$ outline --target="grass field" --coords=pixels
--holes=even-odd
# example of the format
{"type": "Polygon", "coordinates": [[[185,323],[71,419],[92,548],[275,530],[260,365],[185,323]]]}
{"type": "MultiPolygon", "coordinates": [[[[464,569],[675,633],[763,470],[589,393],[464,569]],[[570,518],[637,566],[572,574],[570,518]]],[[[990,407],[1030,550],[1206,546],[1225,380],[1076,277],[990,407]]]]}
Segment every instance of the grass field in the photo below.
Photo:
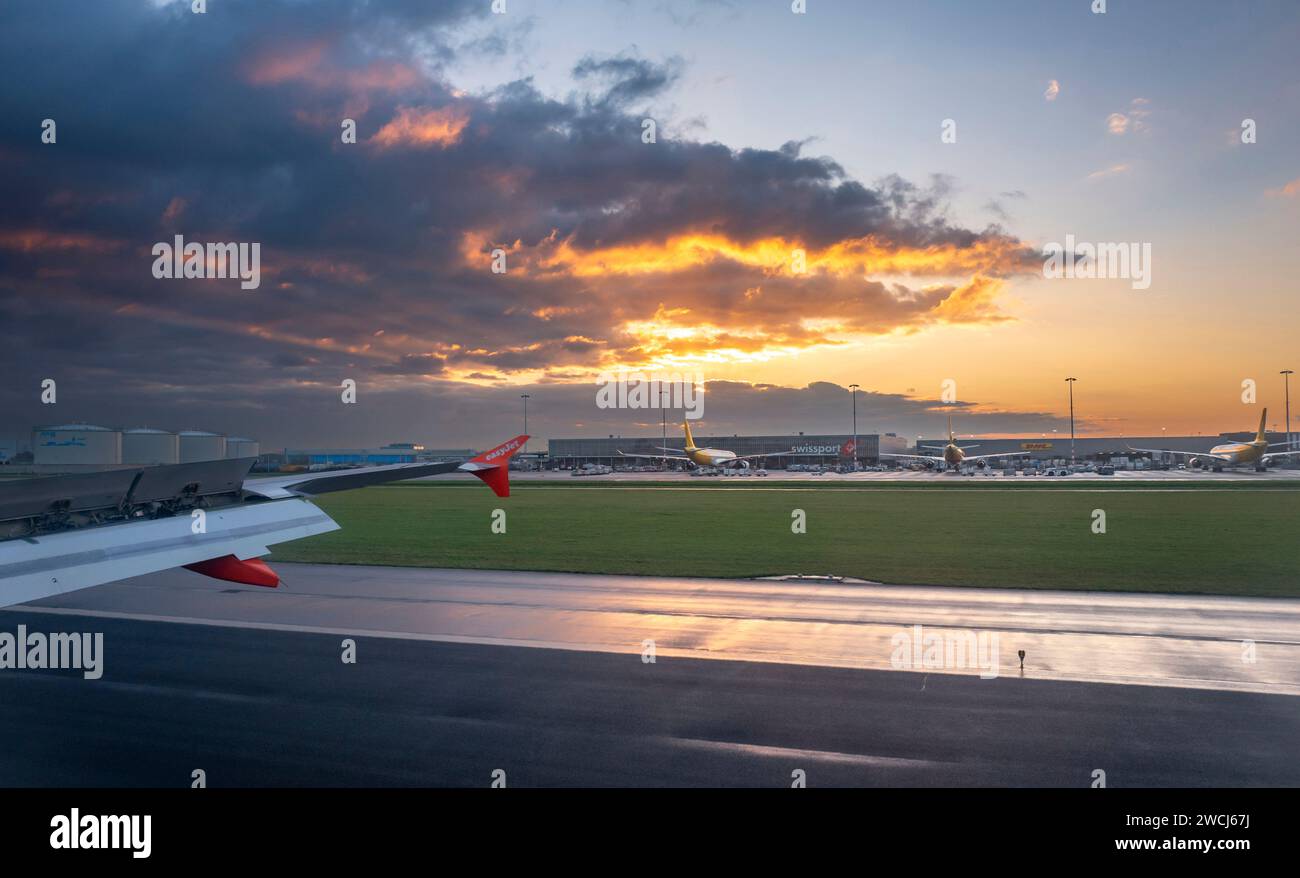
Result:
{"type": "Polygon", "coordinates": [[[648,488],[640,484],[513,485],[511,498],[498,499],[476,484],[407,483],[323,496],[318,503],[343,526],[341,531],[275,547],[272,559],[313,562],[721,577],[743,577],[795,573],[829,573],[893,583],[1289,596],[1300,596],[1300,490],[1271,486],[1203,486],[1144,490],[1132,483],[1089,490],[1021,486],[837,487],[774,483],[725,487],[648,488]],[[491,533],[492,509],[507,511],[507,533],[491,533]],[[807,533],[791,533],[792,510],[806,512],[807,533]],[[1106,513],[1106,534],[1092,533],[1094,509],[1106,513]]]}

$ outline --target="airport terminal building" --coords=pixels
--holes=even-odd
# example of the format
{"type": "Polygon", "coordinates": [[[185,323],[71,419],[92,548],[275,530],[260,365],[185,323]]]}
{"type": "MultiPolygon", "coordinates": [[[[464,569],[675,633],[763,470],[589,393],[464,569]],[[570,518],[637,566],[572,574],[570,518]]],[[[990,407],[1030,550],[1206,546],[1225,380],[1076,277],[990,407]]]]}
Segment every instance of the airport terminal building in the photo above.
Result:
{"type": "MultiPolygon", "coordinates": [[[[699,435],[694,438],[698,446],[729,450],[740,456],[766,454],[751,464],[780,470],[796,464],[832,467],[852,464],[852,436],[848,434],[794,434],[773,436],[699,435]]],[[[549,439],[549,466],[566,469],[592,464],[625,467],[656,464],[653,459],[630,459],[618,453],[657,456],[663,453],[659,447],[682,448],[682,435],[670,433],[665,442],[662,436],[549,439]]],[[[1217,444],[1254,440],[1254,433],[1224,433],[1215,435],[1115,437],[1076,437],[1073,443],[1075,461],[1107,462],[1125,467],[1148,455],[1134,453],[1130,447],[1204,453],[1217,444]]],[[[1018,460],[1040,464],[1067,464],[1071,458],[1071,437],[1054,434],[1049,436],[997,438],[957,437],[957,444],[970,448],[973,455],[1023,452],[1023,457],[989,462],[995,468],[1014,464],[1018,460]]],[[[880,453],[918,453],[938,456],[948,437],[918,438],[914,443],[893,433],[875,434],[863,433],[858,436],[858,464],[906,465],[906,461],[879,459],[880,453]]],[[[1178,455],[1151,455],[1155,463],[1175,465],[1187,459],[1178,455]]],[[[1282,433],[1268,433],[1268,441],[1281,443],[1286,438],[1282,433]]]]}
{"type": "MultiPolygon", "coordinates": [[[[696,446],[729,450],[740,456],[763,454],[768,457],[752,462],[757,466],[784,468],[791,464],[819,464],[831,466],[849,463],[853,457],[853,436],[849,434],[828,434],[806,435],[801,433],[772,436],[695,436],[696,446]]],[[[618,453],[652,455],[664,454],[659,447],[682,448],[683,437],[680,432],[668,434],[666,442],[662,436],[628,438],[616,437],[549,440],[549,461],[552,466],[570,468],[588,463],[610,465],[654,465],[654,460],[630,460],[618,453]]],[[[906,449],[907,440],[894,434],[863,434],[857,436],[857,457],[860,463],[874,463],[881,451],[900,453],[906,449]]]]}
{"type": "MultiPolygon", "coordinates": [[[[1183,436],[1076,437],[1073,442],[1075,459],[1094,461],[1136,457],[1129,447],[1185,452],[1207,452],[1214,446],[1231,442],[1249,442],[1255,438],[1255,433],[1224,433],[1213,435],[1183,436]]],[[[970,451],[973,455],[1024,452],[1025,458],[1043,461],[1069,461],[1071,457],[1071,438],[1054,434],[1049,436],[1001,438],[993,439],[980,437],[966,438],[958,436],[956,441],[959,446],[978,446],[970,451]]],[[[939,448],[947,444],[947,436],[933,438],[919,438],[916,445],[939,448]]],[[[1182,463],[1186,458],[1176,455],[1150,455],[1160,463],[1182,463]]],[[[1285,441],[1284,433],[1268,433],[1269,443],[1285,441]]],[[[926,451],[931,454],[940,452],[926,451]]]]}

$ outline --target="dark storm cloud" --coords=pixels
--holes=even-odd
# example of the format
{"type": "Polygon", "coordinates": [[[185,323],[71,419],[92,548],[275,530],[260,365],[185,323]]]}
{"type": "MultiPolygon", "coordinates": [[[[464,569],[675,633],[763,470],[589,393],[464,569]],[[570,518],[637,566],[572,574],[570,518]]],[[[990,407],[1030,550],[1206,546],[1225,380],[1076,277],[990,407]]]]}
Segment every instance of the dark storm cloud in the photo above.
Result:
{"type": "Polygon", "coordinates": [[[343,378],[371,379],[377,391],[461,406],[477,389],[400,390],[392,383],[461,369],[491,376],[552,367],[554,381],[640,348],[617,327],[689,301],[698,314],[721,325],[749,319],[775,339],[813,340],[788,304],[800,297],[871,331],[924,323],[954,287],[922,293],[876,282],[849,284],[816,277],[800,288],[755,266],[720,260],[682,272],[670,286],[653,277],[585,277],[559,269],[491,275],[487,248],[564,241],[577,253],[633,244],[654,244],[686,232],[721,236],[741,244],[778,236],[815,249],[871,234],[896,247],[970,246],[1009,238],[954,226],[943,214],[944,183],[919,187],[895,177],[864,186],[830,158],[804,155],[806,141],[767,151],[668,139],[642,144],[640,119],[625,106],[661,93],[680,73],[680,61],[654,64],[629,55],[586,58],[574,74],[597,89],[594,99],[554,100],[521,80],[482,95],[461,94],[439,72],[456,51],[494,46],[491,36],[464,39],[465,30],[492,25],[488,4],[479,0],[223,0],[196,16],[185,2],[160,7],[146,0],[49,0],[0,5],[0,342],[6,350],[5,429],[73,416],[116,422],[169,421],[160,411],[219,428],[265,434],[308,426],[343,378]],[[179,233],[188,240],[261,242],[263,278],[256,292],[222,280],[155,280],[150,247],[179,233]],[[60,378],[60,415],[28,404],[41,377],[60,378]],[[358,143],[340,143],[342,119],[356,119],[358,143]],[[41,121],[57,122],[57,144],[40,143],[41,121]]]}
{"type": "MultiPolygon", "coordinates": [[[[254,395],[240,396],[223,384],[164,388],[165,408],[132,385],[110,395],[73,383],[57,408],[62,417],[51,418],[51,410],[0,386],[0,403],[17,406],[21,427],[0,429],[0,439],[29,440],[29,425],[82,420],[103,424],[217,428],[235,435],[253,435],[268,452],[286,447],[371,447],[395,441],[423,442],[431,447],[485,447],[522,432],[522,392],[529,392],[529,427],[536,448],[544,448],[544,439],[589,436],[658,437],[660,430],[660,411],[598,409],[595,383],[541,383],[528,386],[480,386],[434,381],[418,387],[378,389],[362,383],[355,405],[342,405],[339,384],[279,384],[263,387],[254,395]]],[[[702,420],[693,426],[698,435],[744,435],[849,434],[852,428],[849,390],[826,381],[799,387],[709,381],[702,420]]],[[[1068,419],[1035,412],[979,412],[968,401],[946,406],[937,400],[861,391],[857,397],[859,433],[893,432],[910,439],[944,435],[948,413],[960,435],[1007,431],[1032,434],[1068,428],[1068,419]]],[[[680,434],[680,411],[668,411],[669,435],[680,434]]]]}
{"type": "Polygon", "coordinates": [[[607,90],[598,100],[603,103],[614,105],[626,104],[662,93],[679,78],[682,66],[681,58],[673,58],[659,64],[647,60],[625,55],[609,57],[587,55],[574,66],[572,73],[577,80],[594,80],[610,83],[607,90]]]}

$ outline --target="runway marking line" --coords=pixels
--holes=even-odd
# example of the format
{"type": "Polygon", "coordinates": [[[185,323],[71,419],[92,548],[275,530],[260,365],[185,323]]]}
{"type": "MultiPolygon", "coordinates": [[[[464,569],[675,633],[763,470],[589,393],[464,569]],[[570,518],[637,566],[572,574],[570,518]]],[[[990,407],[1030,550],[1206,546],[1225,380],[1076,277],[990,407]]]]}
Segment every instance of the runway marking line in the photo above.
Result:
{"type": "MultiPolygon", "coordinates": [[[[612,484],[589,490],[620,491],[656,491],[679,492],[735,491],[774,492],[805,491],[822,489],[841,492],[882,493],[911,493],[947,490],[948,486],[926,486],[910,488],[886,487],[845,487],[825,485],[767,487],[751,486],[737,486],[733,488],[617,485],[612,484]]],[[[1041,493],[1100,493],[1104,494],[1125,493],[1241,493],[1259,492],[1290,493],[1300,492],[1300,488],[1280,487],[1217,488],[1145,487],[1072,488],[1052,487],[1022,489],[1041,493]]],[[[1012,485],[969,486],[970,492],[989,491],[1013,491],[1021,489],[1012,485]]],[[[519,490],[541,490],[564,491],[577,489],[546,485],[533,485],[521,484],[512,486],[519,490]]]]}
{"type": "Polygon", "coordinates": [[[717,751],[747,755],[838,764],[860,765],[879,768],[925,768],[955,765],[959,763],[827,751],[698,739],[669,737],[656,739],[674,746],[713,752],[717,751]]]}

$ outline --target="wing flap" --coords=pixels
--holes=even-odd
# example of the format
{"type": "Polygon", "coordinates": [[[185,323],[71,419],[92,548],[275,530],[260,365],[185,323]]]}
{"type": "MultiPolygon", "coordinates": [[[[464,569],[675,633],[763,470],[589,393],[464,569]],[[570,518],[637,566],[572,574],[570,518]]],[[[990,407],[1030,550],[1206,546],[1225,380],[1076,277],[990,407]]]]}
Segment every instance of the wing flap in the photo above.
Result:
{"type": "Polygon", "coordinates": [[[1130,445],[1127,450],[1135,452],[1141,452],[1153,454],[1166,454],[1194,458],[1204,458],[1215,459],[1227,462],[1232,462],[1232,458],[1224,455],[1208,452],[1196,452],[1180,451],[1168,449],[1133,448],[1130,445]]]}
{"type": "Polygon", "coordinates": [[[232,555],[240,561],[268,554],[271,545],[336,530],[339,526],[317,507],[302,498],[270,503],[254,503],[205,511],[203,533],[194,533],[194,520],[189,515],[129,522],[0,542],[0,607],[77,590],[125,578],[197,563],[232,555]]]}
{"type": "Polygon", "coordinates": [[[932,461],[941,463],[946,462],[944,458],[938,456],[914,454],[894,453],[880,453],[877,457],[897,458],[904,459],[932,461]]]}
{"type": "Polygon", "coordinates": [[[656,460],[673,460],[686,461],[690,462],[692,458],[682,456],[655,454],[656,455],[646,454],[626,453],[618,450],[619,456],[630,458],[656,460]]]}

